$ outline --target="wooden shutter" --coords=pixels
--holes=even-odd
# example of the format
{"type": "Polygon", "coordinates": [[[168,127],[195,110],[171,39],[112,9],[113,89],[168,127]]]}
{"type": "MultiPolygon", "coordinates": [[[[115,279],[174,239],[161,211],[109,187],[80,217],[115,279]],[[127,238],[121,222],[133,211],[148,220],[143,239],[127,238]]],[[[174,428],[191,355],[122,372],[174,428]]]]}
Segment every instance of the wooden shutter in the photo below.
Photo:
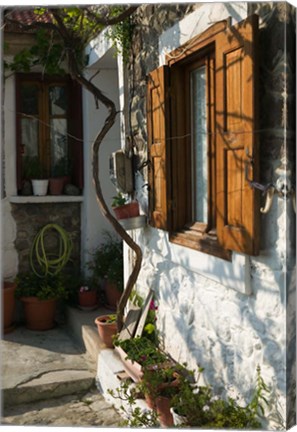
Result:
{"type": "Polygon", "coordinates": [[[169,113],[168,100],[168,66],[163,66],[149,73],[149,78],[147,92],[147,118],[148,140],[149,168],[149,189],[150,222],[153,227],[168,230],[168,176],[169,172],[168,167],[169,162],[168,147],[167,137],[168,139],[168,117],[169,113]]]}
{"type": "Polygon", "coordinates": [[[216,39],[216,106],[217,190],[217,232],[219,241],[225,248],[255,256],[258,252],[259,200],[258,192],[251,188],[245,178],[245,166],[248,166],[248,172],[249,178],[257,179],[258,171],[258,154],[256,130],[256,100],[257,96],[256,83],[257,72],[256,61],[256,52],[258,23],[257,16],[253,15],[235,26],[229,27],[218,35],[216,39]],[[249,156],[253,156],[253,164],[251,160],[249,156]]]}

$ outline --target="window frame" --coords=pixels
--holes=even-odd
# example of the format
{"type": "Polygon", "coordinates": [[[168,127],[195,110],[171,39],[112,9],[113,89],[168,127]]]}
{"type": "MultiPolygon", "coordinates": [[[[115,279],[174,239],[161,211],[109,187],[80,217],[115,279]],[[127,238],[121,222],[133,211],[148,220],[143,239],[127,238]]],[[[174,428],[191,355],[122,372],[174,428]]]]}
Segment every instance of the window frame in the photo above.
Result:
{"type": "Polygon", "coordinates": [[[49,91],[50,87],[61,86],[65,86],[68,99],[68,110],[67,115],[62,117],[67,119],[68,148],[68,152],[73,164],[71,175],[73,184],[83,190],[83,140],[82,117],[82,96],[81,87],[72,80],[69,75],[63,76],[50,76],[30,72],[32,73],[17,73],[16,76],[16,141],[17,155],[16,159],[17,171],[17,188],[20,193],[23,181],[22,172],[22,156],[23,152],[22,137],[22,129],[21,125],[23,116],[21,106],[21,89],[23,84],[36,84],[40,90],[38,97],[39,114],[38,115],[38,135],[41,141],[38,145],[39,156],[47,177],[51,177],[51,154],[50,138],[51,134],[49,125],[51,120],[62,116],[50,114],[49,100],[49,91]],[[47,125],[42,124],[45,120],[47,125]]]}
{"type": "Polygon", "coordinates": [[[195,50],[191,50],[190,54],[181,58],[175,51],[168,56],[168,64],[170,68],[170,94],[171,98],[170,123],[170,142],[172,161],[170,165],[171,191],[171,225],[169,229],[169,240],[174,243],[225,259],[231,261],[231,253],[218,243],[216,232],[216,190],[215,169],[216,165],[215,118],[215,55],[214,44],[210,43],[205,47],[195,50]],[[206,100],[207,118],[207,128],[208,190],[208,223],[193,221],[191,216],[193,208],[191,181],[192,169],[188,169],[192,166],[191,157],[191,132],[190,107],[192,100],[191,91],[189,87],[189,72],[199,66],[206,66],[206,86],[207,96],[206,100]]]}
{"type": "Polygon", "coordinates": [[[259,254],[260,202],[260,194],[256,189],[252,188],[247,178],[259,181],[258,93],[258,15],[252,15],[231,27],[229,20],[220,21],[167,55],[165,64],[149,72],[147,90],[147,107],[149,207],[149,222],[151,226],[168,231],[170,241],[229,260],[233,251],[254,256],[259,254]],[[201,56],[213,47],[215,54],[214,69],[215,73],[214,90],[214,154],[215,177],[211,187],[216,191],[214,205],[216,228],[204,233],[198,233],[185,228],[185,206],[181,206],[181,199],[185,203],[186,187],[185,177],[177,178],[178,166],[181,173],[187,171],[185,151],[175,151],[177,138],[182,138],[185,131],[183,116],[179,117],[175,110],[184,97],[184,89],[182,85],[176,86],[176,82],[182,82],[181,72],[176,72],[177,78],[172,80],[171,70],[175,63],[189,62],[198,51],[201,56]],[[179,195],[178,204],[176,198],[176,182],[183,193],[179,195]],[[157,140],[154,131],[156,126],[161,133],[157,140]],[[174,219],[174,215],[180,215],[180,219],[174,219]]]}

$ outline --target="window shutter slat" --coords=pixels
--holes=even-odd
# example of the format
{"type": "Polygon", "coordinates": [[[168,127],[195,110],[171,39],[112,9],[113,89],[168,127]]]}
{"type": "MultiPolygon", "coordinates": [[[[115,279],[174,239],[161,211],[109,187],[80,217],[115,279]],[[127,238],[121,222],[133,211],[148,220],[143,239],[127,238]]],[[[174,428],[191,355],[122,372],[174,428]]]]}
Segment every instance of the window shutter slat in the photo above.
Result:
{"type": "Polygon", "coordinates": [[[163,66],[149,73],[149,78],[147,90],[147,117],[148,139],[149,169],[149,186],[150,194],[149,198],[150,212],[150,225],[164,230],[168,230],[168,193],[167,189],[168,183],[168,161],[167,130],[168,102],[167,93],[168,85],[167,87],[168,67],[163,66]]]}
{"type": "Polygon", "coordinates": [[[69,132],[70,136],[69,140],[72,153],[72,181],[75,185],[81,189],[83,189],[83,141],[82,118],[82,91],[80,85],[73,81],[70,86],[71,90],[70,101],[69,132]]]}
{"type": "Polygon", "coordinates": [[[248,162],[249,178],[258,178],[258,149],[255,132],[257,128],[256,121],[256,45],[258,22],[257,16],[254,15],[219,34],[216,40],[216,110],[217,160],[217,230],[218,238],[223,247],[246,254],[253,255],[258,254],[259,200],[258,192],[251,188],[245,177],[245,167],[248,162]],[[253,164],[251,160],[249,156],[253,156],[253,164]]]}

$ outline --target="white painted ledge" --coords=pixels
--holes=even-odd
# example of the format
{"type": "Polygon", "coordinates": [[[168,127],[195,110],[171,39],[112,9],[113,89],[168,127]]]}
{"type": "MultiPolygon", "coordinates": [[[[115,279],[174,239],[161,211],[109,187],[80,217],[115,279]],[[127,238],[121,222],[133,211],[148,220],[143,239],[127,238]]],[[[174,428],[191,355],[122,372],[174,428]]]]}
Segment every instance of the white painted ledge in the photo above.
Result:
{"type": "Polygon", "coordinates": [[[79,196],[57,195],[46,195],[44,196],[13,196],[9,197],[9,202],[12,203],[17,204],[38,203],[64,203],[79,202],[83,202],[83,196],[79,196]]]}

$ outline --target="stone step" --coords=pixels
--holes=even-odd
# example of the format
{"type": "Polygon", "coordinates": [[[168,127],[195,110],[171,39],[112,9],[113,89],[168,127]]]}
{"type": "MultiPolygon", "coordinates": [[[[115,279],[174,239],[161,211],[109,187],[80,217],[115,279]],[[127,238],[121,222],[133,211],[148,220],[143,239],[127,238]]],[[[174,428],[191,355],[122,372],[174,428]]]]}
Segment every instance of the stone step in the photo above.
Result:
{"type": "Polygon", "coordinates": [[[3,405],[27,403],[33,401],[59,397],[65,395],[84,392],[94,386],[96,365],[73,341],[63,326],[57,326],[53,329],[46,331],[31,331],[20,325],[11,333],[3,336],[1,343],[1,377],[2,397],[3,405]]]}
{"type": "Polygon", "coordinates": [[[102,315],[114,313],[110,310],[103,307],[99,307],[93,311],[89,311],[81,310],[77,308],[68,306],[66,311],[67,327],[68,332],[71,336],[82,349],[89,355],[92,361],[97,362],[98,355],[101,350],[107,348],[101,340],[99,336],[97,328],[94,322],[96,317],[102,315]]]}
{"type": "Polygon", "coordinates": [[[86,370],[57,370],[43,373],[39,376],[31,379],[26,382],[19,384],[15,387],[5,388],[2,389],[2,398],[4,406],[7,406],[55,398],[67,395],[81,393],[86,391],[94,386],[95,382],[94,373],[86,370]]]}

